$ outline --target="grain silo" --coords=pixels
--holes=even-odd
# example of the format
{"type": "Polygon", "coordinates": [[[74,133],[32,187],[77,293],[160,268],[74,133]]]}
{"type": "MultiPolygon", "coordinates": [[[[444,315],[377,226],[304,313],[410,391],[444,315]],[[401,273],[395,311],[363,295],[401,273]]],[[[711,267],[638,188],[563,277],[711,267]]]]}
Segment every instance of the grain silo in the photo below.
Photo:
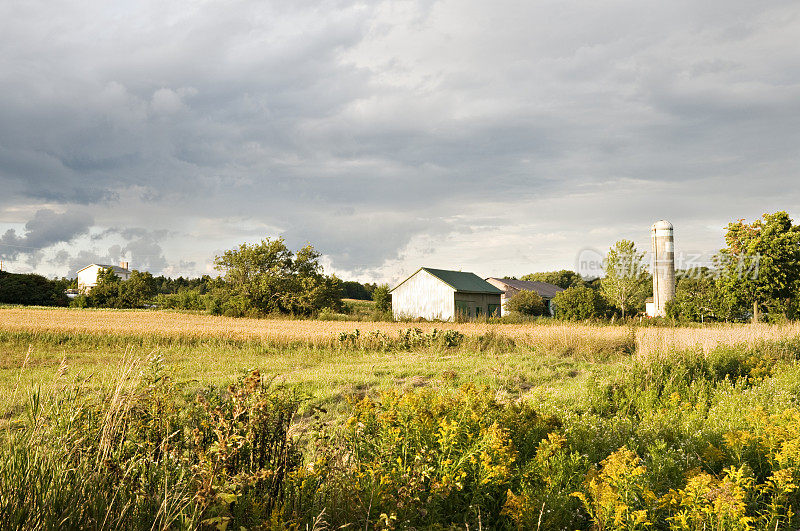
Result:
{"type": "Polygon", "coordinates": [[[664,220],[660,220],[651,226],[653,277],[653,316],[662,317],[666,316],[666,303],[674,298],[675,290],[674,241],[672,224],[664,220]]]}

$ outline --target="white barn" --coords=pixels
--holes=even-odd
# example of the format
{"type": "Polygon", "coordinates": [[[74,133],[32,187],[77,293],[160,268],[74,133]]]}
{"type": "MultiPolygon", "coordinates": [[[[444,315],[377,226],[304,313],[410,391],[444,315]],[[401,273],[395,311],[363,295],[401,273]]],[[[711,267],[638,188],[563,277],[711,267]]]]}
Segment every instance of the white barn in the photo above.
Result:
{"type": "Polygon", "coordinates": [[[405,318],[448,321],[454,320],[458,317],[470,319],[499,316],[502,291],[473,273],[435,269],[423,267],[391,290],[393,316],[397,319],[405,318]]]}
{"type": "Polygon", "coordinates": [[[101,269],[110,269],[122,280],[128,280],[130,276],[129,266],[128,262],[120,262],[120,266],[100,264],[91,264],[81,269],[77,272],[78,284],[78,288],[80,292],[85,294],[89,292],[97,283],[98,276],[101,269]]]}

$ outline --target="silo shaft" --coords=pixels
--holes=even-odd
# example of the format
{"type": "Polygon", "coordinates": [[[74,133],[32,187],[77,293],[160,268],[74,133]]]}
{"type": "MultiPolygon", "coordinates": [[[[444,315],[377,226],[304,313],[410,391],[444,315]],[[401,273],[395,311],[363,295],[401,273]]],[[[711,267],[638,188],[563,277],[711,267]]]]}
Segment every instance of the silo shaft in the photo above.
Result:
{"type": "Polygon", "coordinates": [[[675,290],[674,240],[672,223],[662,220],[652,225],[651,232],[653,263],[653,291],[654,315],[660,317],[666,316],[666,303],[674,298],[675,290]]]}

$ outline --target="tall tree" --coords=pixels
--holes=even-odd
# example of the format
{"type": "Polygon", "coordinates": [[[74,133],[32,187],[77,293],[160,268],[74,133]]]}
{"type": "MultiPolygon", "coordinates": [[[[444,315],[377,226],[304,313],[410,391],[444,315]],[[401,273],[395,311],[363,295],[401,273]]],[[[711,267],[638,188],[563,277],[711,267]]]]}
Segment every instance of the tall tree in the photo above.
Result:
{"type": "Polygon", "coordinates": [[[638,309],[643,305],[647,292],[647,281],[649,277],[643,259],[645,253],[639,253],[632,241],[620,240],[608,252],[605,262],[605,275],[601,282],[601,290],[604,297],[612,304],[621,310],[623,319],[630,312],[638,309]]]}
{"type": "Polygon", "coordinates": [[[793,225],[792,220],[784,210],[772,214],[766,214],[749,224],[742,219],[727,225],[725,239],[727,246],[718,253],[718,265],[721,274],[718,283],[719,288],[732,307],[744,312],[746,307],[751,307],[753,320],[758,322],[760,313],[764,311],[786,314],[794,312],[795,299],[800,283],[800,227],[793,225]]]}

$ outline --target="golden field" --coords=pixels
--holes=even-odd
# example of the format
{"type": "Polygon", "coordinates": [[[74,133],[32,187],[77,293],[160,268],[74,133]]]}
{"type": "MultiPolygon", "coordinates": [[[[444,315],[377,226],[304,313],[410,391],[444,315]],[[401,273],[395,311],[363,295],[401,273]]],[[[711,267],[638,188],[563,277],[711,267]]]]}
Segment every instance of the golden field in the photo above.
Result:
{"type": "Polygon", "coordinates": [[[756,324],[715,324],[702,327],[684,327],[616,326],[558,322],[513,324],[499,323],[439,323],[373,322],[232,318],[167,311],[42,308],[0,307],[0,331],[60,332],[84,335],[149,336],[208,339],[257,340],[273,343],[300,343],[319,346],[331,345],[341,333],[359,330],[361,334],[378,331],[391,335],[412,327],[428,332],[434,329],[456,330],[470,337],[492,333],[509,338],[522,345],[560,346],[569,349],[582,350],[593,344],[620,344],[635,335],[636,349],[641,356],[672,350],[700,347],[706,352],[721,344],[752,344],[761,340],[771,341],[800,336],[800,322],[781,325],[756,324]]]}

